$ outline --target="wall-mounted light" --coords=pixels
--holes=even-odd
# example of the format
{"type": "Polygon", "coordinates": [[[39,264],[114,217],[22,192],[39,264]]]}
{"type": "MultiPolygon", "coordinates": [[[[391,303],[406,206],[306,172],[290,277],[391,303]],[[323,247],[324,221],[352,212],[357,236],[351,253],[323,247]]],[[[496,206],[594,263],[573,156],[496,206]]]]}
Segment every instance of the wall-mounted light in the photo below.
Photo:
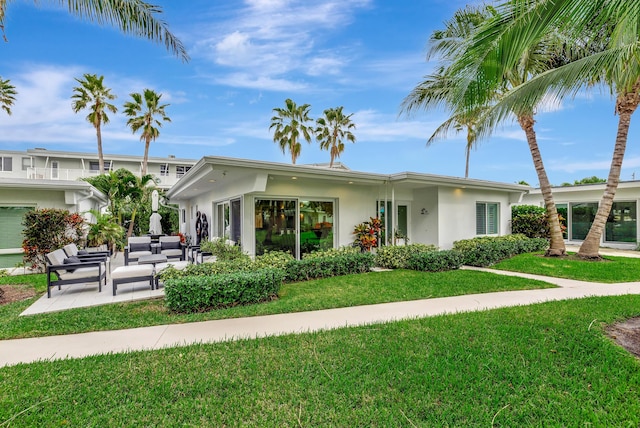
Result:
{"type": "Polygon", "coordinates": [[[426,208],[422,208],[420,212],[423,215],[428,215],[429,213],[427,209],[426,208]]]}

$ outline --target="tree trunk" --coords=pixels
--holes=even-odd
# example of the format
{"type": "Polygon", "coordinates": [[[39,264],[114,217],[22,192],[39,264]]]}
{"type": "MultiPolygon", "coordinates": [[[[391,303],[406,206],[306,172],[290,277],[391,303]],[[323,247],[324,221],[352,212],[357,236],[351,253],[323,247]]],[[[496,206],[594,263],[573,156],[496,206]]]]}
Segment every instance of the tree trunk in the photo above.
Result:
{"type": "Polygon", "coordinates": [[[566,256],[566,249],[560,225],[556,207],[554,202],[551,187],[542,160],[537,141],[536,135],[533,127],[535,122],[532,115],[522,115],[518,117],[518,122],[525,133],[535,168],[537,173],[541,191],[545,205],[550,233],[550,248],[545,252],[545,256],[566,256]]]}
{"type": "Polygon", "coordinates": [[[150,145],[150,139],[146,137],[145,142],[145,147],[143,161],[141,176],[142,177],[146,175],[147,173],[148,153],[150,145]]]}
{"type": "Polygon", "coordinates": [[[468,142],[465,151],[466,160],[465,167],[465,174],[464,178],[468,178],[469,171],[469,167],[470,153],[471,147],[468,142]]]}
{"type": "Polygon", "coordinates": [[[99,170],[98,174],[103,174],[104,172],[104,161],[102,147],[101,128],[100,123],[95,124],[97,139],[97,144],[99,163],[99,170]]]}
{"type": "Polygon", "coordinates": [[[631,117],[634,112],[637,108],[640,102],[640,81],[638,81],[630,92],[620,95],[617,100],[616,107],[616,111],[619,115],[619,120],[615,145],[610,170],[608,177],[607,184],[594,220],[589,231],[578,252],[578,256],[585,259],[600,259],[599,250],[601,239],[613,202],[614,198],[620,179],[621,168],[626,148],[631,117]]]}

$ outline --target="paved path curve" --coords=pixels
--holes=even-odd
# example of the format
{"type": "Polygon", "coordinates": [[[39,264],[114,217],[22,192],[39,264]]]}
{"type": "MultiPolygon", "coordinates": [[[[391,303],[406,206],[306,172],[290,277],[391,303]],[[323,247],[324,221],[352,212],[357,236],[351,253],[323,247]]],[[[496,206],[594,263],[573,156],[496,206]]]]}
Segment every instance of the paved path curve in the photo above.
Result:
{"type": "Polygon", "coordinates": [[[43,360],[86,357],[91,355],[143,350],[154,350],[197,343],[208,343],[323,330],[447,314],[491,309],[594,296],[640,294],[640,282],[611,284],[596,283],[485,269],[477,269],[503,275],[519,276],[553,283],[560,288],[486,293],[333,309],[305,312],[147,327],[130,329],[0,341],[0,367],[43,360]]]}

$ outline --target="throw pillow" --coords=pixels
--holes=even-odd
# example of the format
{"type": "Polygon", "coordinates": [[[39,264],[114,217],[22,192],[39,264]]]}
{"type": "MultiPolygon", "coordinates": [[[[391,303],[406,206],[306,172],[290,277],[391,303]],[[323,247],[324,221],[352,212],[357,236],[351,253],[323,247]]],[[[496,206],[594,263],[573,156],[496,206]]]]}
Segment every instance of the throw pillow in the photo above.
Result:
{"type": "MultiPolygon", "coordinates": [[[[64,264],[68,264],[81,263],[81,261],[78,257],[74,256],[70,256],[70,257],[64,259],[64,264]]],[[[65,269],[69,272],[73,272],[77,269],[75,268],[71,268],[69,269],[65,269]]]]}
{"type": "Polygon", "coordinates": [[[131,252],[146,251],[150,251],[150,245],[146,243],[131,243],[130,245],[129,243],[130,251],[131,252]]]}

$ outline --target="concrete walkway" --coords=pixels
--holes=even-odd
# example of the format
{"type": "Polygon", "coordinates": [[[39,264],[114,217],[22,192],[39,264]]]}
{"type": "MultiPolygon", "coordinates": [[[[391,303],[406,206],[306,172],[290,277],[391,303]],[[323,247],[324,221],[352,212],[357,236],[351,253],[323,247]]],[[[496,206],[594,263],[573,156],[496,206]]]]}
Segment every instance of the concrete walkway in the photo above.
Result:
{"type": "Polygon", "coordinates": [[[484,269],[480,269],[503,275],[510,275],[542,280],[559,286],[559,288],[488,293],[334,309],[297,313],[157,326],[114,331],[108,331],[58,336],[0,341],[0,367],[43,360],[53,360],[67,358],[80,358],[92,355],[133,351],[154,350],[197,343],[208,343],[324,330],[445,314],[484,310],[593,296],[640,294],[640,282],[612,284],[603,284],[484,269]]]}

